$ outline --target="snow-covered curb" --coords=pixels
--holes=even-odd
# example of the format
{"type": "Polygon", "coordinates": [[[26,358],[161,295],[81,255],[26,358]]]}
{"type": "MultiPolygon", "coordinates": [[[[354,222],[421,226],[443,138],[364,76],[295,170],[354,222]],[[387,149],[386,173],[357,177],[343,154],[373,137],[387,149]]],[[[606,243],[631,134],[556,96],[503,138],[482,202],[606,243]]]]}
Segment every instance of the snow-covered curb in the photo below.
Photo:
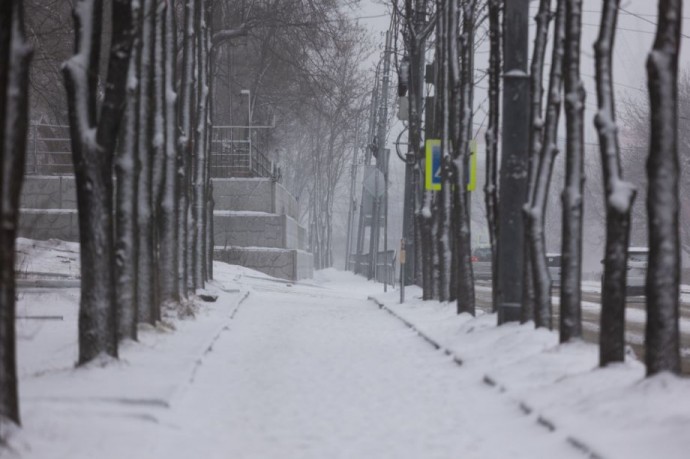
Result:
{"type": "MultiPolygon", "coordinates": [[[[532,324],[508,324],[497,328],[495,314],[456,315],[454,305],[416,299],[399,305],[398,292],[369,296],[377,305],[402,321],[432,345],[448,355],[466,371],[474,372],[478,379],[504,393],[525,413],[550,430],[560,432],[570,443],[590,457],[621,458],[646,458],[650,457],[685,458],[690,447],[690,381],[665,374],[649,379],[644,378],[644,366],[632,356],[625,363],[604,369],[598,368],[598,348],[594,345],[581,342],[559,345],[557,333],[534,329],[532,324]]],[[[413,288],[407,298],[419,296],[419,292],[413,288]]]]}

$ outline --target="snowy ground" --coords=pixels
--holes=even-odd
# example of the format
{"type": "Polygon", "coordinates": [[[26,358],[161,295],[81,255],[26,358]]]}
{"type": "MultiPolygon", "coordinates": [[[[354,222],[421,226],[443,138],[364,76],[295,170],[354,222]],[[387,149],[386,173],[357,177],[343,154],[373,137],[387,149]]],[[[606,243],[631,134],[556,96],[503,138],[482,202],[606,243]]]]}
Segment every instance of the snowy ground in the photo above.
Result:
{"type": "Polygon", "coordinates": [[[7,457],[36,458],[320,458],[556,458],[587,457],[571,443],[577,440],[605,458],[626,458],[683,457],[690,447],[690,386],[687,381],[665,376],[644,382],[642,365],[633,361],[612,369],[595,370],[596,350],[589,345],[557,346],[555,335],[519,326],[495,327],[495,316],[456,316],[448,305],[415,301],[416,291],[408,290],[409,304],[396,306],[397,292],[381,295],[382,286],[333,269],[316,273],[315,280],[293,284],[239,267],[215,263],[216,280],[208,288],[220,296],[216,303],[202,305],[194,318],[179,318],[170,310],[164,327],[142,330],[140,342],[123,345],[120,361],[75,370],[78,289],[23,289],[18,309],[25,317],[60,316],[51,318],[18,320],[22,429],[11,436],[7,457]],[[366,298],[371,294],[448,351],[436,350],[401,321],[366,298]]]}

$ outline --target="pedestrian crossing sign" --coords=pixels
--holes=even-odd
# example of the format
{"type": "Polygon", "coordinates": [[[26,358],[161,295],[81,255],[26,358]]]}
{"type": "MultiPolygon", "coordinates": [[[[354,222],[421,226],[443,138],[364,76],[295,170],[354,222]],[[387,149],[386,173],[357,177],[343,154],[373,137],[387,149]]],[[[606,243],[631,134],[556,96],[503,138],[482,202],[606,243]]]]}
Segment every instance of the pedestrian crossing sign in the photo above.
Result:
{"type": "Polygon", "coordinates": [[[442,179],[441,174],[442,153],[441,148],[441,143],[440,139],[427,139],[425,143],[426,160],[425,163],[425,189],[429,191],[437,191],[441,190],[442,179]]]}

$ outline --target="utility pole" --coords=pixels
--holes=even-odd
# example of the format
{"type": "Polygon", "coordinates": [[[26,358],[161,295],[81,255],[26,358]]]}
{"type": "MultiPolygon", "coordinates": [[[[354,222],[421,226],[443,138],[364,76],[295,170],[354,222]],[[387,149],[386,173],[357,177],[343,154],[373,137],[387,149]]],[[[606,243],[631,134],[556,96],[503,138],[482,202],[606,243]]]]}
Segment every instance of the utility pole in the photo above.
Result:
{"type": "Polygon", "coordinates": [[[417,279],[417,273],[422,273],[418,268],[421,261],[417,259],[417,249],[416,244],[420,243],[419,224],[415,216],[422,190],[420,181],[421,171],[420,165],[423,158],[421,129],[423,106],[425,63],[425,47],[427,36],[432,32],[426,20],[427,0],[405,0],[405,12],[407,24],[406,40],[409,53],[408,81],[409,107],[408,151],[406,157],[403,222],[403,237],[406,243],[407,258],[404,271],[401,275],[403,285],[410,285],[416,282],[421,284],[421,279],[417,279]]]}
{"type": "Polygon", "coordinates": [[[505,2],[504,25],[504,69],[502,158],[501,162],[500,179],[498,258],[498,324],[520,320],[522,293],[524,242],[523,207],[526,201],[529,140],[529,102],[530,86],[528,68],[528,52],[529,0],[511,0],[505,2]]]}
{"type": "MultiPolygon", "coordinates": [[[[373,209],[373,199],[370,194],[366,191],[363,183],[361,198],[356,249],[356,258],[353,271],[356,274],[362,274],[362,264],[365,234],[367,223],[367,216],[366,211],[373,209]]],[[[365,174],[367,167],[371,164],[372,151],[370,147],[372,145],[376,129],[376,121],[378,105],[379,81],[379,73],[380,67],[376,67],[375,78],[376,83],[372,92],[370,110],[369,127],[367,137],[367,146],[364,153],[364,160],[365,174]]]]}
{"type": "MultiPolygon", "coordinates": [[[[386,175],[388,165],[386,159],[386,154],[385,149],[388,115],[388,95],[390,75],[391,45],[392,32],[388,29],[386,36],[383,63],[381,92],[379,102],[379,110],[377,131],[376,138],[376,167],[378,171],[386,175]]],[[[378,172],[377,174],[375,200],[374,199],[373,222],[372,220],[369,260],[369,278],[376,278],[381,221],[382,199],[378,196],[379,192],[378,187],[378,172]]]]}
{"type": "MultiPolygon", "coordinates": [[[[348,215],[347,232],[345,263],[345,270],[350,270],[350,260],[352,249],[352,238],[354,219],[354,214],[356,207],[355,190],[357,179],[357,167],[358,157],[359,141],[360,123],[359,112],[355,132],[355,141],[353,150],[353,154],[351,170],[351,178],[350,195],[348,215]]],[[[360,113],[362,108],[360,105],[360,113]]]]}

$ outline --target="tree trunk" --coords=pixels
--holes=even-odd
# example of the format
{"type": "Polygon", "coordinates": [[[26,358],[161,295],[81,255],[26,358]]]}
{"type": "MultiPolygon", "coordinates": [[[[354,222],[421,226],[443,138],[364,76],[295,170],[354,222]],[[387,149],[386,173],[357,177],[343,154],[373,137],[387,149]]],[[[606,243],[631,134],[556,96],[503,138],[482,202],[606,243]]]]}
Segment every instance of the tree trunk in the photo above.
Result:
{"type": "Polygon", "coordinates": [[[138,184],[138,203],[137,212],[138,234],[138,287],[137,291],[138,321],[144,323],[155,324],[156,319],[154,299],[155,280],[154,275],[154,232],[153,209],[154,201],[152,185],[153,151],[154,105],[153,101],[154,91],[153,79],[154,67],[153,62],[155,34],[154,24],[156,7],[155,0],[141,0],[143,23],[142,21],[139,87],[139,118],[138,149],[140,169],[138,184]]]}
{"type": "Polygon", "coordinates": [[[138,164],[139,86],[138,78],[141,55],[141,41],[139,37],[142,17],[139,3],[134,2],[132,12],[136,32],[129,64],[126,103],[123,130],[120,136],[119,151],[115,163],[116,181],[116,210],[115,275],[119,338],[137,339],[137,323],[138,257],[138,237],[137,212],[139,169],[138,164]]]}
{"type": "Polygon", "coordinates": [[[497,253],[498,225],[498,142],[500,118],[500,81],[502,70],[502,35],[501,22],[502,0],[488,0],[490,53],[488,75],[489,75],[488,104],[488,124],[486,132],[486,175],[484,192],[485,196],[485,204],[490,245],[492,252],[491,258],[492,274],[492,311],[496,311],[498,307],[498,257],[497,253]]]}
{"type": "Polygon", "coordinates": [[[189,224],[189,208],[191,180],[190,168],[192,164],[192,141],[193,137],[192,124],[194,72],[195,64],[194,56],[195,42],[194,14],[195,8],[194,0],[185,0],[184,10],[182,75],[180,85],[180,98],[179,121],[180,131],[178,141],[178,182],[180,187],[179,192],[179,250],[178,254],[180,266],[179,273],[179,282],[180,296],[187,298],[191,277],[189,268],[191,261],[190,255],[189,224]]]}
{"type": "Polygon", "coordinates": [[[160,284],[161,304],[179,302],[178,270],[179,268],[178,251],[179,238],[178,233],[178,215],[176,211],[176,205],[178,192],[177,171],[176,137],[177,97],[174,86],[175,78],[174,72],[176,67],[176,30],[174,20],[174,0],[171,0],[165,11],[164,22],[165,28],[163,52],[164,52],[164,98],[165,142],[163,191],[160,202],[160,217],[159,224],[160,246],[160,284]]]}
{"type": "Polygon", "coordinates": [[[554,29],[554,42],[552,52],[549,87],[543,139],[533,196],[528,214],[530,233],[530,245],[535,293],[534,319],[536,327],[546,327],[550,329],[552,325],[551,281],[547,264],[544,228],[550,184],[555,158],[558,153],[557,140],[562,92],[562,80],[565,31],[565,0],[558,0],[554,29]]]}
{"type": "Polygon", "coordinates": [[[117,357],[117,335],[114,273],[113,210],[113,186],[112,177],[114,149],[125,102],[127,74],[133,34],[131,0],[113,0],[113,25],[105,97],[98,117],[96,99],[102,11],[101,1],[81,0],[74,7],[75,33],[75,55],[66,62],[63,68],[67,90],[79,219],[81,270],[82,274],[79,325],[79,364],[83,364],[102,354],[117,357]]]}
{"type": "Polygon", "coordinates": [[[564,85],[567,144],[566,155],[565,189],[563,193],[563,223],[561,273],[560,318],[560,341],[565,342],[582,337],[581,310],[582,233],[583,229],[583,207],[584,165],[584,115],[585,91],[580,76],[580,48],[582,0],[566,0],[566,25],[564,67],[564,85]]]}
{"type": "MultiPolygon", "coordinates": [[[[473,269],[471,259],[471,241],[467,186],[465,176],[466,169],[469,163],[469,147],[472,119],[473,86],[472,63],[474,51],[472,37],[474,33],[475,9],[475,0],[463,3],[463,21],[461,42],[460,59],[461,68],[458,75],[457,70],[453,72],[452,84],[459,87],[459,99],[452,106],[457,112],[452,143],[454,147],[453,159],[454,191],[454,230],[455,240],[453,251],[458,277],[456,281],[457,310],[458,314],[465,312],[475,315],[475,295],[473,269]]],[[[451,62],[457,68],[458,52],[451,52],[451,62]]],[[[451,50],[457,49],[455,44],[459,41],[455,40],[449,41],[451,50]]],[[[458,14],[455,8],[451,8],[452,17],[456,18],[458,14]]],[[[453,26],[451,30],[451,38],[457,28],[453,26]]]]}
{"type": "Polygon", "coordinates": [[[647,303],[647,316],[645,354],[648,376],[664,371],[680,373],[679,336],[679,286],[680,276],[679,209],[678,104],[678,64],[683,2],[679,0],[659,0],[657,32],[653,48],[648,58],[647,67],[651,114],[651,133],[650,152],[647,164],[648,183],[647,208],[649,216],[649,258],[646,287],[647,303]]]}
{"type": "Polygon", "coordinates": [[[15,242],[19,218],[19,204],[21,188],[24,176],[28,122],[28,96],[29,66],[32,55],[32,48],[25,39],[23,7],[21,0],[5,1],[0,8],[0,137],[1,141],[0,148],[0,423],[8,420],[18,425],[20,420],[16,358],[15,307],[16,296],[15,283],[15,242]]]}
{"type": "Polygon", "coordinates": [[[205,165],[206,157],[205,145],[207,96],[208,96],[206,46],[205,47],[207,25],[204,16],[206,0],[198,0],[196,4],[195,18],[197,34],[196,39],[196,62],[197,70],[196,93],[197,101],[193,172],[193,200],[192,211],[193,219],[192,228],[193,232],[192,267],[194,289],[204,288],[205,272],[205,229],[204,225],[206,200],[205,195],[205,165]]]}
{"type": "MultiPolygon", "coordinates": [[[[528,190],[527,203],[532,202],[537,179],[540,153],[542,145],[544,121],[543,116],[543,86],[544,60],[548,38],[549,23],[551,18],[551,0],[540,0],[538,12],[535,19],[537,24],[531,65],[530,86],[531,103],[530,120],[530,140],[528,190]]],[[[523,286],[523,293],[521,317],[521,323],[534,319],[534,313],[535,291],[532,266],[532,255],[530,250],[526,250],[524,255],[523,286]]],[[[525,227],[525,246],[529,248],[530,232],[530,221],[527,215],[524,221],[525,227]]],[[[530,206],[526,205],[526,214],[530,206]]]]}
{"type": "Polygon", "coordinates": [[[600,365],[605,367],[608,363],[625,361],[625,327],[626,281],[631,211],[636,192],[632,184],[623,181],[620,153],[615,112],[612,59],[619,5],[621,0],[605,0],[603,5],[599,37],[595,45],[598,112],[595,118],[595,124],[598,130],[605,192],[606,222],[606,242],[602,288],[602,300],[600,344],[600,365]]]}

